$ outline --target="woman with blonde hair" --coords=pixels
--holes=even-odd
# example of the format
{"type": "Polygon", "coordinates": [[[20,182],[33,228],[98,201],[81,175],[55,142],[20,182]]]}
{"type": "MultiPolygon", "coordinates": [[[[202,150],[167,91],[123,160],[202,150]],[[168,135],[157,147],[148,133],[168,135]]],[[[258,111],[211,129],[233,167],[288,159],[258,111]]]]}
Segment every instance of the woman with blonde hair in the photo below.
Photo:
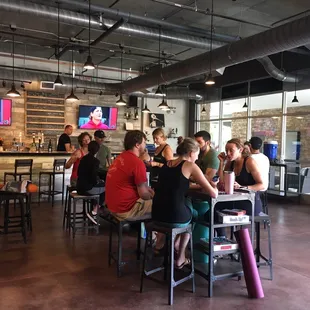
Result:
{"type": "MultiPolygon", "coordinates": [[[[188,225],[192,219],[193,210],[190,203],[185,197],[190,186],[189,178],[193,178],[200,187],[213,198],[217,197],[218,193],[216,183],[207,181],[200,169],[195,163],[198,157],[199,151],[199,145],[193,139],[187,138],[177,147],[178,157],[165,163],[160,170],[159,175],[159,180],[153,200],[152,211],[152,220],[159,223],[164,226],[171,227],[183,227],[188,225]]],[[[175,244],[176,255],[175,262],[175,267],[179,269],[191,262],[185,256],[185,251],[189,238],[189,234],[182,234],[177,237],[175,244]]],[[[163,248],[163,238],[159,237],[157,240],[155,251],[161,251],[163,248]]]]}

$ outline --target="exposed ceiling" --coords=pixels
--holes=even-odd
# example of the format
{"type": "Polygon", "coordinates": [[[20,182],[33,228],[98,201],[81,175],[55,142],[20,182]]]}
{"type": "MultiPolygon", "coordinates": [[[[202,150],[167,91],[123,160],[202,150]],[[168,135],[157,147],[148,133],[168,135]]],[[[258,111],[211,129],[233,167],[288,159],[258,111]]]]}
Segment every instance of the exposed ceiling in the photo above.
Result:
{"type": "MultiPolygon", "coordinates": [[[[298,0],[293,2],[289,0],[215,0],[214,5],[214,14],[225,16],[231,19],[214,16],[214,29],[215,35],[225,35],[234,41],[237,37],[244,38],[269,29],[289,21],[293,18],[302,17],[310,12],[310,1],[298,0]]],[[[208,40],[210,31],[210,15],[201,13],[203,11],[211,8],[211,0],[177,0],[173,2],[192,7],[197,7],[199,12],[174,7],[163,3],[171,1],[149,0],[91,0],[91,15],[93,19],[99,21],[100,12],[96,6],[117,10],[175,24],[175,28],[162,26],[162,31],[168,31],[177,35],[185,35],[178,30],[177,26],[182,26],[189,29],[187,35],[191,35],[190,28],[200,28],[199,32],[192,33],[193,36],[202,40],[208,40]]],[[[7,10],[0,10],[0,53],[10,53],[12,49],[12,34],[9,25],[14,25],[18,28],[15,32],[15,39],[16,45],[15,50],[17,54],[48,59],[55,59],[55,49],[57,45],[57,15],[52,18],[41,18],[30,12],[26,13],[7,10]]],[[[129,35],[117,31],[113,32],[96,46],[90,50],[95,64],[107,67],[120,68],[120,53],[119,44],[123,45],[125,50],[123,66],[127,70],[131,68],[138,71],[144,71],[158,64],[158,53],[159,43],[157,38],[146,39],[133,32],[129,35]]],[[[169,65],[208,51],[208,47],[203,49],[190,47],[185,44],[168,43],[162,38],[161,51],[162,65],[169,65]]],[[[74,25],[75,21],[69,24],[62,21],[60,27],[60,41],[61,49],[72,44],[81,44],[86,47],[88,43],[88,31],[87,26],[74,25]]],[[[68,1],[60,1],[60,9],[88,15],[88,2],[84,0],[75,0],[76,5],[70,5],[68,1]]],[[[57,1],[32,0],[22,2],[25,3],[40,4],[46,7],[57,7],[57,1]]],[[[83,64],[87,56],[87,52],[81,53],[77,49],[74,53],[74,58],[76,62],[83,64]]],[[[91,42],[106,30],[91,29],[91,42]]],[[[151,29],[155,32],[159,31],[154,23],[146,23],[140,22],[140,24],[151,29]]],[[[68,51],[62,55],[61,60],[71,61],[70,47],[68,51]]],[[[139,25],[138,21],[129,19],[128,24],[139,25]]],[[[105,18],[111,20],[111,16],[103,14],[103,23],[105,18]]],[[[114,15],[116,22],[121,18],[114,15]]],[[[224,44],[225,43],[216,41],[215,43],[224,44]]]]}

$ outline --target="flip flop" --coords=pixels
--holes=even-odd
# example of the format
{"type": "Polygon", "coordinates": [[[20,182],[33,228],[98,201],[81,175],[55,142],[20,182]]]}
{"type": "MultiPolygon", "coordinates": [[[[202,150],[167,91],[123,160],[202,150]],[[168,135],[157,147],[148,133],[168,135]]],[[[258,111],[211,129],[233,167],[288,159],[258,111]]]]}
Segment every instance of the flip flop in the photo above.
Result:
{"type": "Polygon", "coordinates": [[[191,260],[189,258],[185,258],[185,261],[179,266],[178,267],[175,263],[175,268],[179,270],[180,270],[185,266],[191,264],[191,260]]]}

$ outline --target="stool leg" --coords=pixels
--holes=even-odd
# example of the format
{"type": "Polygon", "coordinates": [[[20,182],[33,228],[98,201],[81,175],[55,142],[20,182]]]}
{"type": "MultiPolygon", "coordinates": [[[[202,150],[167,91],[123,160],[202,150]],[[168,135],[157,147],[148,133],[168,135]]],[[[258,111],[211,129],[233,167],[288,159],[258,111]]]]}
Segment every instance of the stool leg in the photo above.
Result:
{"type": "Polygon", "coordinates": [[[170,273],[169,290],[169,294],[168,301],[169,305],[172,305],[173,303],[173,298],[174,280],[174,244],[175,236],[173,232],[172,233],[171,237],[170,252],[170,273]]]}
{"type": "Polygon", "coordinates": [[[51,175],[49,175],[48,191],[48,204],[50,202],[51,194],[51,175]]]}
{"type": "Polygon", "coordinates": [[[67,216],[68,208],[67,203],[68,205],[68,195],[69,191],[68,187],[67,187],[65,199],[65,203],[63,217],[63,228],[65,227],[65,223],[67,216]]]}
{"type": "MultiPolygon", "coordinates": [[[[145,274],[145,268],[147,256],[147,248],[149,239],[150,239],[152,239],[148,236],[152,236],[152,232],[149,234],[147,229],[146,234],[144,249],[143,263],[142,267],[140,283],[140,293],[142,293],[143,289],[144,280],[145,274]]],[[[151,244],[151,240],[150,240],[150,244],[151,244]]]]}
{"type": "Polygon", "coordinates": [[[73,238],[75,238],[76,228],[76,199],[73,199],[73,228],[72,226],[73,232],[73,238]]]}
{"type": "Polygon", "coordinates": [[[21,230],[25,245],[26,244],[27,244],[26,234],[25,223],[26,225],[25,220],[25,215],[24,202],[22,198],[17,199],[19,200],[21,215],[21,230]]]}
{"type": "MultiPolygon", "coordinates": [[[[138,229],[137,244],[137,251],[136,256],[137,254],[137,258],[138,262],[140,260],[141,248],[141,227],[140,228],[140,229],[138,229]]],[[[140,227],[141,225],[140,223],[140,227]]]]}
{"type": "Polygon", "coordinates": [[[4,234],[8,234],[8,225],[10,220],[9,217],[9,199],[6,199],[4,202],[4,210],[5,208],[4,213],[4,234]]]}
{"type": "Polygon", "coordinates": [[[117,277],[121,277],[121,273],[122,259],[122,226],[121,221],[118,225],[118,248],[117,265],[117,277]]]}
{"type": "Polygon", "coordinates": [[[256,224],[255,222],[256,234],[256,262],[259,263],[260,261],[261,252],[260,249],[260,224],[258,221],[256,224]]]}
{"type": "Polygon", "coordinates": [[[64,198],[65,184],[65,173],[63,173],[62,176],[62,206],[64,203],[64,198]]]}
{"type": "Polygon", "coordinates": [[[163,261],[164,267],[164,281],[168,280],[167,279],[168,270],[169,262],[169,238],[168,234],[166,234],[165,239],[165,248],[164,263],[163,261]]]}
{"type": "Polygon", "coordinates": [[[191,255],[191,265],[192,281],[192,292],[195,293],[195,279],[194,264],[193,247],[193,241],[192,230],[190,233],[190,239],[191,255]]]}
{"type": "Polygon", "coordinates": [[[52,185],[52,194],[51,192],[52,196],[52,208],[54,205],[55,189],[55,177],[54,173],[51,177],[52,182],[51,187],[52,185]]]}
{"type": "Polygon", "coordinates": [[[38,205],[40,206],[41,191],[41,174],[39,174],[39,185],[38,200],[38,205]]]}
{"type": "Polygon", "coordinates": [[[270,275],[270,280],[273,280],[273,270],[272,255],[271,238],[271,234],[270,223],[271,225],[270,219],[267,223],[268,239],[269,255],[269,259],[270,275]]]}
{"type": "Polygon", "coordinates": [[[113,225],[111,222],[110,226],[109,235],[109,243],[108,258],[108,265],[111,266],[112,256],[112,243],[113,229],[113,225]]]}

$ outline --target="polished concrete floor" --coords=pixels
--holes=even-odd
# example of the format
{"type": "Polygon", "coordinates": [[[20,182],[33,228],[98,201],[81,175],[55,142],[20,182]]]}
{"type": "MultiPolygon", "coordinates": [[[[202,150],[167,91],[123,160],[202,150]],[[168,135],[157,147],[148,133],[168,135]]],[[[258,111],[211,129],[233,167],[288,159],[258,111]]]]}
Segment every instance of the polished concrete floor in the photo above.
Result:
{"type": "MultiPolygon", "coordinates": [[[[258,300],[248,299],[244,280],[230,279],[216,282],[214,286],[214,298],[207,298],[207,281],[196,276],[196,294],[190,292],[190,283],[185,283],[175,289],[175,300],[173,308],[167,305],[167,287],[146,279],[144,293],[139,294],[139,266],[128,266],[122,278],[117,279],[114,265],[109,268],[107,262],[107,228],[103,226],[98,236],[79,231],[74,241],[62,228],[62,215],[63,207],[58,203],[52,208],[49,204],[33,205],[33,233],[29,237],[28,245],[24,244],[20,234],[4,236],[0,236],[0,310],[7,309],[76,309],[191,309],[293,309],[310,309],[310,206],[301,206],[283,201],[270,204],[270,213],[272,217],[272,231],[274,266],[274,281],[268,280],[268,270],[265,266],[260,268],[265,298],[258,300]]],[[[266,232],[263,231],[262,249],[266,249],[266,232]]],[[[127,246],[134,242],[134,237],[127,236],[127,246]]],[[[3,209],[0,216],[2,223],[3,209]]]]}

